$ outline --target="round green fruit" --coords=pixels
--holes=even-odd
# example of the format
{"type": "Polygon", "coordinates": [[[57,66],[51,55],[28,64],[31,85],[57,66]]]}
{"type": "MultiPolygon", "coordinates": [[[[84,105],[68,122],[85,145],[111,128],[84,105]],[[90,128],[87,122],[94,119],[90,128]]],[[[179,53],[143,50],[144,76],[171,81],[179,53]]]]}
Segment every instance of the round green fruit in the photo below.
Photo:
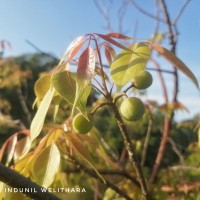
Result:
{"type": "Polygon", "coordinates": [[[86,119],[82,113],[77,114],[74,118],[72,123],[73,127],[73,130],[77,133],[85,134],[89,132],[92,129],[93,125],[91,122],[86,119]]]}
{"type": "Polygon", "coordinates": [[[143,115],[145,111],[145,108],[143,102],[138,98],[134,97],[130,97],[125,99],[124,99],[120,106],[120,112],[123,118],[127,120],[128,121],[135,121],[140,119],[143,115]]]}
{"type": "Polygon", "coordinates": [[[141,90],[144,89],[148,88],[152,83],[153,81],[152,75],[147,71],[143,71],[141,72],[132,79],[132,81],[134,85],[134,87],[141,90]]]}

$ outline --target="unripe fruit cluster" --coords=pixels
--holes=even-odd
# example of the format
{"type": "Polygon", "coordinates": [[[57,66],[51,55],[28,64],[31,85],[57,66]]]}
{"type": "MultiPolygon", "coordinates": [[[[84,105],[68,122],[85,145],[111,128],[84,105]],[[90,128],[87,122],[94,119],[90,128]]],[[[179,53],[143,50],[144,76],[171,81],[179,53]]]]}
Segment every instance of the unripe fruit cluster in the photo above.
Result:
{"type": "Polygon", "coordinates": [[[138,98],[134,97],[130,97],[125,99],[124,99],[120,106],[120,113],[124,119],[126,119],[128,121],[135,121],[140,119],[143,115],[145,111],[145,108],[143,102],[138,98]]]}
{"type": "Polygon", "coordinates": [[[92,129],[93,125],[88,119],[86,119],[82,113],[80,113],[76,115],[73,119],[72,123],[73,129],[76,133],[85,134],[87,133],[92,129]]]}
{"type": "Polygon", "coordinates": [[[141,71],[140,73],[135,76],[132,80],[132,82],[134,85],[134,87],[140,90],[148,88],[152,83],[153,81],[152,75],[147,71],[141,71]]]}

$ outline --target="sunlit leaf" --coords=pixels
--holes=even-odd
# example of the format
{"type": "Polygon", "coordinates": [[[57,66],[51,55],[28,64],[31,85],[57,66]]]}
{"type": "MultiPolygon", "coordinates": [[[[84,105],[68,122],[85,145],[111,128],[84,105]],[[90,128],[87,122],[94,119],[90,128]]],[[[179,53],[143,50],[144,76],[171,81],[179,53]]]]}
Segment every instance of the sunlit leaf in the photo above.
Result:
{"type": "Polygon", "coordinates": [[[48,90],[49,90],[51,82],[51,75],[49,74],[47,74],[43,76],[37,80],[34,87],[34,91],[36,95],[36,97],[39,98],[37,99],[41,101],[44,97],[48,90]]]}
{"type": "Polygon", "coordinates": [[[124,50],[120,53],[118,55],[115,59],[111,65],[111,76],[114,82],[117,86],[121,87],[128,83],[131,79],[141,71],[143,71],[145,68],[150,55],[150,49],[146,44],[142,43],[137,43],[130,46],[131,52],[126,50],[124,50]]]}
{"type": "Polygon", "coordinates": [[[56,145],[54,144],[53,144],[43,149],[45,150],[42,150],[36,159],[33,168],[33,176],[37,183],[42,186],[46,188],[50,186],[52,183],[54,179],[54,177],[58,171],[60,163],[60,153],[56,145]]]}
{"type": "Polygon", "coordinates": [[[64,71],[52,75],[52,84],[55,89],[59,95],[69,102],[69,103],[73,104],[75,99],[76,91],[76,74],[68,71],[64,71]]]}
{"type": "Polygon", "coordinates": [[[82,42],[84,38],[84,36],[78,36],[78,37],[74,39],[68,47],[66,51],[62,57],[59,63],[60,64],[65,60],[67,56],[70,56],[74,49],[81,43],[82,43],[82,42]]]}
{"type": "Polygon", "coordinates": [[[76,92],[75,99],[73,105],[72,112],[72,114],[76,106],[78,106],[80,111],[82,112],[85,117],[87,117],[86,112],[86,105],[87,99],[91,91],[91,82],[90,82],[93,77],[95,73],[95,57],[93,49],[89,46],[90,47],[86,48],[80,56],[78,64],[77,75],[76,88],[76,92]]]}
{"type": "Polygon", "coordinates": [[[191,79],[198,89],[199,89],[199,84],[195,76],[187,66],[177,57],[171,52],[165,48],[158,45],[152,44],[150,44],[151,48],[161,55],[163,57],[172,64],[179,70],[183,72],[185,75],[191,79]]]}
{"type": "Polygon", "coordinates": [[[30,137],[25,137],[23,138],[17,142],[16,146],[15,147],[14,158],[15,162],[25,155],[29,150],[31,145],[31,142],[30,137]]]}
{"type": "Polygon", "coordinates": [[[8,165],[12,159],[14,155],[15,151],[15,147],[17,142],[17,135],[14,135],[11,139],[9,143],[8,142],[7,151],[7,156],[6,165],[8,165]]]}
{"type": "MultiPolygon", "coordinates": [[[[0,152],[0,161],[1,161],[3,156],[5,153],[6,149],[9,151],[7,151],[9,155],[7,156],[11,157],[11,159],[12,159],[15,149],[14,150],[12,149],[16,147],[17,141],[17,136],[20,134],[27,136],[29,135],[29,130],[22,130],[18,132],[11,136],[5,141],[1,147],[0,152]]],[[[8,160],[10,160],[10,159],[9,157],[8,160]]]]}
{"type": "Polygon", "coordinates": [[[79,59],[77,73],[77,80],[85,79],[90,80],[93,78],[95,70],[95,57],[93,49],[90,46],[86,48],[80,56],[79,59]]]}
{"type": "Polygon", "coordinates": [[[46,146],[52,145],[51,144],[56,142],[61,135],[62,135],[63,131],[62,129],[54,129],[52,133],[50,133],[48,137],[46,142],[46,146]]]}
{"type": "Polygon", "coordinates": [[[64,72],[57,73],[53,75],[52,76],[52,84],[58,94],[75,107],[75,105],[77,109],[85,115],[86,111],[86,105],[87,99],[91,91],[91,86],[90,81],[86,80],[87,79],[82,79],[81,82],[82,83],[78,89],[80,90],[78,92],[76,91],[77,89],[76,74],[68,71],[62,71],[64,72]]]}
{"type": "Polygon", "coordinates": [[[75,55],[76,55],[83,45],[85,41],[83,40],[81,41],[71,50],[68,60],[69,63],[75,55]]]}
{"type": "Polygon", "coordinates": [[[29,177],[30,176],[30,172],[32,167],[31,168],[31,164],[34,159],[33,153],[32,152],[28,154],[27,154],[22,158],[15,163],[14,168],[16,171],[21,172],[19,173],[26,177],[29,177]]]}
{"type": "Polygon", "coordinates": [[[40,133],[42,129],[46,115],[48,110],[54,94],[54,89],[49,89],[43,99],[38,109],[36,114],[33,119],[30,127],[30,131],[31,141],[33,141],[40,133]]]}

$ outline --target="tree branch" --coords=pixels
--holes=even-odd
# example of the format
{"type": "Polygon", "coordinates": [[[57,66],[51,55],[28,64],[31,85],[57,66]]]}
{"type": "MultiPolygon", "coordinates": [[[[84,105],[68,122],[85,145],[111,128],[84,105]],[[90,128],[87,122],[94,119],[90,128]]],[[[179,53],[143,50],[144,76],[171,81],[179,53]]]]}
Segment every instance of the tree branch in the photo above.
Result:
{"type": "MultiPolygon", "coordinates": [[[[98,170],[99,173],[103,175],[117,175],[122,176],[130,180],[139,188],[140,188],[140,184],[139,183],[135,178],[125,171],[121,170],[98,170]]],[[[79,173],[80,171],[80,169],[68,169],[64,171],[67,173],[79,173]]],[[[94,171],[89,169],[88,169],[88,171],[94,171]]]]}
{"type": "Polygon", "coordinates": [[[175,27],[177,23],[184,11],[187,6],[191,0],[186,0],[179,12],[176,17],[174,21],[173,20],[173,24],[175,27]]]}
{"type": "MultiPolygon", "coordinates": [[[[150,179],[150,182],[154,182],[158,172],[160,165],[162,161],[168,140],[170,132],[170,128],[171,128],[174,115],[174,111],[173,110],[169,116],[166,112],[164,122],[163,134],[159,148],[155,162],[150,179]]],[[[171,46],[171,52],[175,54],[176,54],[176,38],[172,28],[173,27],[165,1],[166,0],[160,0],[161,5],[163,13],[167,27],[168,32],[169,42],[171,46]]],[[[177,70],[175,66],[173,66],[174,83],[173,102],[176,102],[177,100],[178,93],[179,89],[179,85],[178,74],[177,70]]]]}
{"type": "Polygon", "coordinates": [[[159,17],[153,15],[145,10],[136,3],[135,2],[134,0],[128,0],[136,9],[145,15],[155,20],[158,20],[164,23],[165,23],[165,20],[161,18],[157,18],[159,17]]]}
{"type": "Polygon", "coordinates": [[[58,197],[53,194],[48,192],[49,191],[43,192],[43,188],[30,180],[27,178],[19,174],[13,170],[5,166],[1,163],[0,164],[0,180],[11,187],[19,189],[22,188],[31,189],[29,190],[23,190],[23,193],[27,196],[35,200],[60,200],[58,197]],[[35,191],[32,190],[34,189],[35,191]]]}
{"type": "Polygon", "coordinates": [[[76,166],[79,169],[83,171],[90,176],[98,180],[103,183],[107,186],[115,191],[120,195],[126,199],[129,200],[133,200],[132,198],[128,196],[125,192],[120,189],[115,185],[109,181],[104,178],[104,182],[102,179],[102,178],[99,177],[97,173],[93,170],[88,169],[87,167],[74,158],[73,158],[69,155],[71,159],[71,160],[76,166]]]}
{"type": "Polygon", "coordinates": [[[131,164],[134,168],[136,172],[136,174],[139,180],[141,188],[143,195],[144,196],[146,200],[150,199],[146,183],[142,170],[142,169],[137,158],[134,147],[133,146],[131,139],[127,131],[126,126],[125,126],[118,109],[116,105],[113,103],[112,102],[111,107],[114,113],[116,119],[118,123],[118,126],[123,137],[126,149],[128,153],[129,159],[129,160],[131,164]]]}

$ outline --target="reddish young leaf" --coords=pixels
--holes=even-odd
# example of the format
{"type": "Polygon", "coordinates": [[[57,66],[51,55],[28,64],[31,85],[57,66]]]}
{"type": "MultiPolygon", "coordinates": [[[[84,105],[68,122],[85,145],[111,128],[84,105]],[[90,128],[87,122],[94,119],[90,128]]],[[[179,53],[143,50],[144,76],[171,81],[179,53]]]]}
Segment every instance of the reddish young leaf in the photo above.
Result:
{"type": "Polygon", "coordinates": [[[105,55],[109,64],[110,66],[112,62],[112,59],[110,51],[106,48],[105,49],[105,55]]]}
{"type": "Polygon", "coordinates": [[[11,46],[10,42],[9,42],[5,40],[0,40],[0,48],[4,50],[4,49],[8,49],[11,50],[12,49],[11,46]]]}
{"type": "Polygon", "coordinates": [[[80,41],[80,43],[73,49],[72,50],[68,59],[68,62],[70,62],[75,55],[76,55],[83,45],[85,41],[83,40],[84,41],[80,41]]]}
{"type": "Polygon", "coordinates": [[[4,154],[6,148],[9,141],[7,139],[6,143],[5,141],[0,150],[0,161],[1,161],[4,154]]]}
{"type": "Polygon", "coordinates": [[[113,33],[106,34],[106,36],[118,39],[127,40],[133,40],[134,38],[129,37],[122,34],[115,32],[111,32],[113,33]]]}
{"type": "Polygon", "coordinates": [[[87,47],[81,55],[79,59],[77,73],[77,78],[80,79],[85,79],[90,80],[94,76],[95,70],[95,57],[93,49],[89,46],[90,47],[87,47]]]}
{"type": "Polygon", "coordinates": [[[25,137],[21,139],[16,143],[15,147],[14,158],[15,162],[17,161],[22,157],[27,154],[30,148],[31,143],[30,138],[31,137],[25,137]]]}
{"type": "Polygon", "coordinates": [[[93,161],[93,160],[88,148],[88,145],[85,144],[88,142],[91,144],[94,144],[95,142],[96,141],[86,135],[82,135],[73,133],[74,134],[70,134],[66,135],[68,141],[75,151],[75,153],[79,153],[77,154],[81,156],[81,158],[85,161],[92,167],[99,177],[100,178],[101,178],[103,182],[105,182],[104,178],[101,175],[97,170],[91,161],[93,161]]]}
{"type": "Polygon", "coordinates": [[[91,161],[91,157],[87,148],[87,146],[85,146],[83,142],[84,140],[83,141],[81,140],[79,135],[77,134],[68,134],[67,137],[68,141],[75,151],[77,153],[81,155],[82,157],[83,158],[87,160],[87,161],[91,161]]]}
{"type": "Polygon", "coordinates": [[[24,131],[20,131],[9,137],[3,144],[0,150],[0,161],[1,161],[6,149],[9,149],[10,143],[13,143],[13,140],[16,140],[18,135],[22,134],[26,136],[30,135],[29,134],[29,130],[22,130],[24,131]]]}
{"type": "Polygon", "coordinates": [[[114,59],[116,57],[116,53],[114,49],[108,44],[104,43],[106,44],[104,45],[107,50],[108,50],[114,59]]]}
{"type": "Polygon", "coordinates": [[[151,48],[154,50],[167,60],[172,64],[178,69],[181,71],[192,80],[198,89],[199,89],[199,85],[197,80],[195,76],[185,64],[177,57],[171,52],[163,47],[159,46],[160,45],[150,44],[151,48]]]}
{"type": "Polygon", "coordinates": [[[101,34],[97,34],[98,36],[112,44],[122,49],[132,52],[131,49],[130,49],[123,45],[114,40],[106,35],[101,34]]]}
{"type": "Polygon", "coordinates": [[[17,142],[17,135],[16,134],[11,137],[13,138],[10,138],[10,142],[8,143],[7,150],[7,156],[6,165],[8,165],[11,161],[14,155],[15,149],[17,142]]]}
{"type": "Polygon", "coordinates": [[[67,56],[71,57],[71,55],[74,49],[78,46],[83,42],[84,36],[80,36],[76,38],[75,38],[68,47],[66,51],[62,57],[59,63],[59,65],[65,60],[67,56]]]}

